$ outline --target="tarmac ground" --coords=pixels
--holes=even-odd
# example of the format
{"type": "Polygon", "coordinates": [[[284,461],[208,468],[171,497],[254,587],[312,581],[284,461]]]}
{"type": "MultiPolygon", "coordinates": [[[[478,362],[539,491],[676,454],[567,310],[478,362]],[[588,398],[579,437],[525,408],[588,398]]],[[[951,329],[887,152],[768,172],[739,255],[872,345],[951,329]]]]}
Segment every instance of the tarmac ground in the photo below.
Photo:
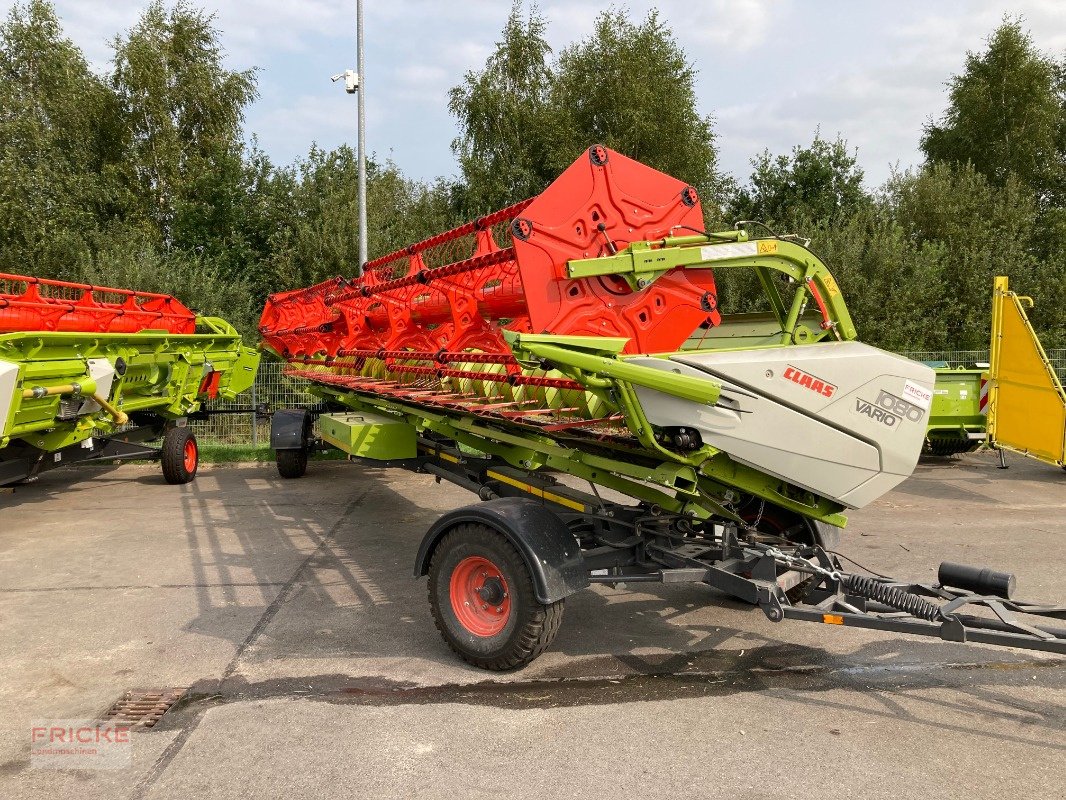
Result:
{"type": "MultiPolygon", "coordinates": [[[[0,494],[0,798],[158,798],[389,797],[459,798],[610,797],[823,798],[1061,798],[1066,796],[1066,660],[1044,654],[795,622],[771,623],[761,613],[693,584],[593,589],[568,597],[562,628],[551,649],[523,671],[501,674],[478,671],[455,658],[436,631],[429,613],[425,581],[410,576],[418,542],[437,516],[474,498],[427,475],[323,461],[299,481],[283,481],[270,464],[208,467],[188,486],[167,486],[155,465],[49,471],[34,483],[0,494]],[[177,688],[187,692],[153,729],[133,734],[130,761],[120,769],[42,769],[29,763],[33,721],[97,718],[128,690],[177,688]]],[[[878,572],[931,583],[942,560],[991,566],[1017,574],[1020,598],[1066,605],[1066,472],[1013,455],[1002,471],[994,454],[923,461],[911,478],[875,504],[852,514],[839,550],[878,572]]]]}

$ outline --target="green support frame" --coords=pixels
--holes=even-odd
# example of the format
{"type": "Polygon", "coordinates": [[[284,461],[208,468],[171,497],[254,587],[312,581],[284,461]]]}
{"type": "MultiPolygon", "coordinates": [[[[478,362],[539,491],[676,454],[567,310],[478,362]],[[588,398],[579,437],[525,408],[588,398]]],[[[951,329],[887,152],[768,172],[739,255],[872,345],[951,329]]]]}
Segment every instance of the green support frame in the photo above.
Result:
{"type": "Polygon", "coordinates": [[[572,278],[617,275],[625,279],[634,290],[641,290],[669,270],[679,267],[690,269],[720,269],[749,268],[755,271],[781,326],[780,345],[810,343],[805,334],[797,334],[803,309],[811,299],[824,308],[823,323],[839,340],[854,340],[857,333],[839,288],[825,264],[809,250],[793,242],[780,239],[749,240],[745,231],[730,231],[714,234],[667,238],[654,242],[636,242],[615,254],[596,258],[573,260],[568,264],[568,275],[572,278]],[[779,272],[792,280],[798,288],[787,308],[770,276],[773,272],[779,272]]]}
{"type": "Polygon", "coordinates": [[[89,373],[88,361],[103,358],[113,367],[121,363],[121,374],[116,371],[106,401],[124,416],[145,411],[168,420],[178,419],[198,410],[208,395],[202,389],[204,378],[218,372],[214,389],[210,393],[229,400],[253,384],[261,353],[244,345],[238,332],[223,319],[199,318],[195,335],[148,331],[132,334],[69,333],[36,331],[0,334],[0,361],[15,364],[18,370],[6,418],[0,421],[0,448],[18,439],[44,451],[57,451],[94,436],[111,434],[122,422],[105,409],[64,419],[62,403],[89,397],[94,383],[89,373]],[[76,385],[78,392],[45,393],[76,385]],[[36,388],[41,396],[23,396],[36,388]]]}

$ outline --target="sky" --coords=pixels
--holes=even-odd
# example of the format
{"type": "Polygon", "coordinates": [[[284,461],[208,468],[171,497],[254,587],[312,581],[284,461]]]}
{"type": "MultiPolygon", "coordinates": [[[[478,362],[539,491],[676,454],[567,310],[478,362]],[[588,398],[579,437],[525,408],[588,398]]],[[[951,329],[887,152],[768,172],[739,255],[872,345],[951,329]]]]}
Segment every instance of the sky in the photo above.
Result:
{"type": "MultiPolygon", "coordinates": [[[[765,148],[776,155],[811,141],[817,128],[824,139],[842,136],[857,153],[869,187],[880,185],[893,171],[919,163],[918,145],[923,125],[942,114],[946,104],[946,81],[962,70],[967,50],[982,50],[987,37],[1005,15],[1022,16],[1039,48],[1059,58],[1066,52],[1065,0],[789,0],[632,0],[614,4],[639,19],[655,6],[697,69],[698,114],[714,117],[721,168],[744,182],[751,172],[750,160],[765,148]]],[[[365,70],[363,77],[367,118],[367,150],[379,159],[392,158],[408,176],[427,181],[459,172],[450,145],[458,131],[447,110],[447,93],[469,70],[479,69],[494,48],[510,9],[510,0],[446,2],[427,0],[364,0],[365,70]]],[[[356,0],[198,0],[197,5],[214,12],[230,69],[256,68],[260,97],[248,111],[245,126],[276,164],[290,164],[316,144],[326,149],[357,142],[356,100],[329,77],[355,65],[356,0]]],[[[98,70],[108,69],[111,38],[133,25],[146,3],[139,0],[54,0],[65,31],[98,70]]],[[[611,2],[541,0],[539,7],[548,22],[547,38],[555,53],[590,34],[596,14],[611,2]]]]}

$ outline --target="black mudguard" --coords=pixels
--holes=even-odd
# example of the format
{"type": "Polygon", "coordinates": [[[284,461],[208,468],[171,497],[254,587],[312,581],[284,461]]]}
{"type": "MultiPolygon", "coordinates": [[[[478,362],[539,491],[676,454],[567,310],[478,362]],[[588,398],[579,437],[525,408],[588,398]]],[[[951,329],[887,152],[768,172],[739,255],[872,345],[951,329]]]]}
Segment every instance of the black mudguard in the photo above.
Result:
{"type": "Polygon", "coordinates": [[[272,413],[271,420],[270,447],[275,450],[306,449],[309,441],[312,422],[311,414],[307,410],[301,409],[281,409],[272,413]]]}
{"type": "Polygon", "coordinates": [[[532,575],[537,601],[546,604],[551,604],[589,586],[588,574],[579,545],[563,521],[541,502],[526,498],[500,498],[454,510],[441,517],[429,530],[420,545],[415,564],[415,577],[427,575],[433,553],[440,540],[454,527],[468,523],[480,523],[495,529],[513,545],[523,557],[532,575]]]}

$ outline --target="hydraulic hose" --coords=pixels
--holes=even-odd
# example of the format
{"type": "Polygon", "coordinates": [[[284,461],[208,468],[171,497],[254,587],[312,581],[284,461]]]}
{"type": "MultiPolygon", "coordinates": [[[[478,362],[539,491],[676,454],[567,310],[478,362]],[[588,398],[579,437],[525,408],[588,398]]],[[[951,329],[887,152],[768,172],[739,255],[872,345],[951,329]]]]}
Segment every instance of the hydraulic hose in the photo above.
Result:
{"type": "Polygon", "coordinates": [[[90,397],[105,411],[112,417],[116,424],[123,425],[129,421],[128,415],[113,405],[110,401],[102,397],[99,393],[95,393],[90,397]]]}
{"type": "Polygon", "coordinates": [[[117,424],[122,425],[128,423],[128,415],[113,405],[108,399],[103,397],[97,390],[95,381],[90,379],[82,383],[72,383],[49,387],[39,386],[23,390],[22,399],[38,399],[43,397],[61,395],[84,395],[90,398],[100,406],[117,424]]]}

